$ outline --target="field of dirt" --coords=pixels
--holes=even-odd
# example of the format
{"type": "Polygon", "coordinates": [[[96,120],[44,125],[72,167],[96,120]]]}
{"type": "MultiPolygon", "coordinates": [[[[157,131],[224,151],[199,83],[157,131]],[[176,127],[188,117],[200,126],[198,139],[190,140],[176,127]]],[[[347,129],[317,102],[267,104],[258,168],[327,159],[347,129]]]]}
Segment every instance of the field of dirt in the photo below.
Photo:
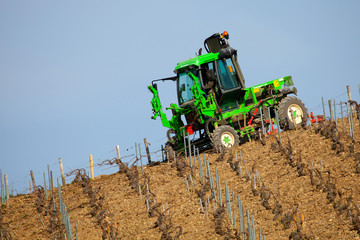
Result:
{"type": "MultiPolygon", "coordinates": [[[[342,132],[340,119],[337,126],[333,123],[318,124],[304,129],[282,132],[280,142],[277,134],[244,143],[231,151],[221,151],[209,150],[200,154],[201,166],[204,171],[204,180],[201,178],[198,159],[195,168],[180,154],[170,162],[158,163],[141,168],[123,163],[117,159],[108,162],[119,166],[119,172],[111,175],[103,175],[91,180],[84,171],[74,171],[74,182],[61,187],[62,201],[66,206],[70,219],[73,239],[101,239],[244,239],[248,239],[248,222],[245,210],[249,210],[249,219],[254,221],[256,239],[259,239],[259,227],[265,239],[360,239],[360,130],[359,121],[355,120],[355,140],[350,139],[347,124],[345,133],[342,132]],[[235,214],[235,222],[231,223],[226,207],[225,182],[229,190],[231,212],[235,214]],[[245,216],[245,231],[241,232],[237,197],[241,200],[245,216]],[[223,208],[220,203],[216,175],[220,178],[221,193],[223,208]],[[209,170],[205,165],[204,156],[208,161],[209,170]]],[[[0,225],[1,239],[66,239],[65,229],[60,215],[58,189],[53,188],[54,202],[47,198],[40,187],[35,193],[10,197],[9,207],[1,206],[0,225]]]]}

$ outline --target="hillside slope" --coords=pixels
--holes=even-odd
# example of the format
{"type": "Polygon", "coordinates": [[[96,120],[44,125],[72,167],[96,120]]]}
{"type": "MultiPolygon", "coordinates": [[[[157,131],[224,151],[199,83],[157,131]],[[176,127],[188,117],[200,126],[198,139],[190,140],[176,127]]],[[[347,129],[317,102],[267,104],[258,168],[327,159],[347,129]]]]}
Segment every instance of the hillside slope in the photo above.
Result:
{"type": "MultiPolygon", "coordinates": [[[[360,223],[359,203],[360,199],[360,145],[360,135],[358,121],[355,127],[355,143],[348,137],[348,133],[336,132],[331,124],[320,126],[315,130],[304,129],[282,133],[282,141],[280,145],[276,135],[245,143],[230,152],[218,153],[211,149],[200,155],[202,168],[206,170],[204,157],[210,162],[206,177],[203,182],[200,175],[199,161],[196,161],[197,168],[191,168],[189,160],[179,156],[171,162],[144,166],[143,173],[140,167],[133,167],[120,163],[119,173],[100,176],[91,181],[83,171],[77,171],[77,176],[74,182],[61,188],[62,199],[66,206],[70,217],[73,237],[77,231],[78,239],[170,239],[177,237],[181,239],[242,239],[237,197],[241,200],[245,214],[245,237],[248,233],[246,210],[249,210],[249,219],[254,218],[256,238],[259,239],[259,226],[266,239],[289,239],[289,235],[296,239],[359,239],[360,223]],[[231,224],[227,211],[219,206],[219,191],[216,185],[216,176],[220,176],[221,196],[225,207],[225,181],[229,190],[231,210],[235,206],[235,226],[231,224]],[[211,188],[218,198],[215,204],[211,188]],[[75,231],[75,217],[78,225],[75,231]],[[210,170],[211,178],[207,177],[210,170]]],[[[65,231],[59,212],[58,189],[54,188],[55,205],[50,200],[45,198],[44,191],[10,198],[9,209],[2,205],[0,221],[0,230],[5,239],[10,235],[14,239],[63,239],[65,231]]]]}

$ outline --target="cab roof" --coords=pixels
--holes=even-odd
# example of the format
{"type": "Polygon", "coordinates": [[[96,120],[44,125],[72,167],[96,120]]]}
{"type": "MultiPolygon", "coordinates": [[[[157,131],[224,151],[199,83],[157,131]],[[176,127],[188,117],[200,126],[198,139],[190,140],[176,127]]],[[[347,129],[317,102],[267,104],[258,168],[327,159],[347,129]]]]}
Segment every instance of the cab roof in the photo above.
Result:
{"type": "Polygon", "coordinates": [[[205,63],[211,62],[216,60],[220,57],[218,57],[219,53],[206,53],[208,54],[201,55],[194,58],[189,59],[178,63],[175,68],[174,72],[176,73],[181,72],[192,67],[196,67],[201,65],[205,63]]]}

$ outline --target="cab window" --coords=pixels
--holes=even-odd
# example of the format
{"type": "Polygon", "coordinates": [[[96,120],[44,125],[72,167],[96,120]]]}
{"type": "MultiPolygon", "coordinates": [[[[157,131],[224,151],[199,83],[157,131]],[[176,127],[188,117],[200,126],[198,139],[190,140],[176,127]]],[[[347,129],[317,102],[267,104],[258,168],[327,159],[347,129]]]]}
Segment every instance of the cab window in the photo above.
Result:
{"type": "Polygon", "coordinates": [[[223,60],[223,59],[218,61],[218,74],[220,79],[220,83],[222,87],[225,90],[230,90],[234,88],[236,88],[240,86],[240,83],[235,69],[232,61],[231,58],[227,58],[229,59],[223,60]]]}

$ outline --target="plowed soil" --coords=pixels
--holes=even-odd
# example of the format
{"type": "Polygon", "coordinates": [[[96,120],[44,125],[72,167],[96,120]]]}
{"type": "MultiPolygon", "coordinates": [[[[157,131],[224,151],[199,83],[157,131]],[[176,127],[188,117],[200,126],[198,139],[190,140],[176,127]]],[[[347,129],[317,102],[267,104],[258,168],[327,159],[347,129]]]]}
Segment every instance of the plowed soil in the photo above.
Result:
{"type": "MultiPolygon", "coordinates": [[[[92,180],[84,180],[62,186],[61,190],[63,201],[67,208],[70,218],[73,238],[77,232],[78,239],[239,239],[243,239],[240,230],[237,196],[242,200],[244,211],[249,210],[250,216],[254,216],[256,239],[259,239],[259,226],[266,239],[288,239],[292,236],[296,239],[360,239],[360,221],[359,214],[360,192],[360,174],[356,167],[360,164],[360,141],[359,120],[355,121],[355,141],[350,140],[348,129],[342,134],[341,121],[338,121],[338,139],[325,133],[331,130],[315,131],[315,127],[281,133],[281,145],[277,134],[242,144],[231,152],[218,153],[214,150],[209,150],[200,155],[204,169],[204,157],[209,160],[210,169],[214,181],[216,172],[220,176],[222,192],[222,201],[225,202],[225,181],[235,199],[235,226],[232,225],[226,211],[223,219],[214,213],[214,200],[208,187],[201,192],[202,182],[198,165],[196,171],[190,168],[189,160],[179,155],[173,162],[143,167],[143,173],[140,167],[131,172],[125,167],[118,173],[100,176],[92,180]],[[260,194],[266,193],[267,188],[270,195],[267,210],[260,194]],[[283,208],[278,216],[275,211],[276,202],[283,208]],[[334,139],[343,145],[342,152],[334,144],[334,139]],[[92,195],[84,188],[86,181],[91,188],[92,195]],[[176,162],[186,163],[185,167],[176,166],[176,162]],[[201,208],[199,196],[204,195],[201,208]],[[205,204],[208,195],[211,205],[205,204]],[[188,176],[192,173],[193,184],[188,176]],[[240,162],[241,172],[237,169],[240,162]],[[153,209],[148,211],[147,204],[153,209]],[[75,218],[78,224],[75,230],[75,218]],[[189,186],[189,192],[186,183],[187,179],[189,186]],[[254,190],[254,177],[256,186],[254,190]]],[[[58,189],[54,188],[54,194],[57,224],[51,221],[52,217],[46,209],[54,209],[50,199],[36,193],[11,197],[8,209],[4,204],[1,209],[0,229],[4,239],[45,239],[65,239],[65,233],[59,212],[58,189]]],[[[219,212],[219,198],[215,209],[219,212]]],[[[245,235],[247,240],[247,229],[245,235]]]]}

